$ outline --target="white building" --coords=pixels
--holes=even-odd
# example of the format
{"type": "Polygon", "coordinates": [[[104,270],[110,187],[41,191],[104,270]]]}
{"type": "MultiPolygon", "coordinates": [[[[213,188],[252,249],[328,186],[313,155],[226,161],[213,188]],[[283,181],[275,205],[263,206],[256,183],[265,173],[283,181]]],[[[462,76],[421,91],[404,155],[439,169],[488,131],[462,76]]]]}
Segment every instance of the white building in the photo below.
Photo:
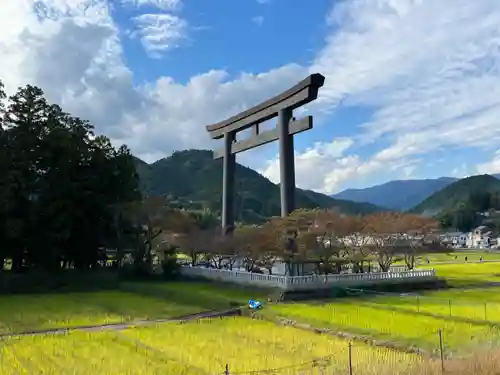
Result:
{"type": "Polygon", "coordinates": [[[469,235],[468,233],[460,232],[449,232],[447,233],[443,233],[440,237],[441,241],[445,244],[447,244],[452,247],[455,248],[463,248],[468,247],[467,244],[468,239],[469,235]]]}
{"type": "Polygon", "coordinates": [[[490,248],[493,242],[493,235],[489,228],[485,226],[479,226],[468,234],[466,244],[467,248],[472,248],[485,249],[490,248]]]}

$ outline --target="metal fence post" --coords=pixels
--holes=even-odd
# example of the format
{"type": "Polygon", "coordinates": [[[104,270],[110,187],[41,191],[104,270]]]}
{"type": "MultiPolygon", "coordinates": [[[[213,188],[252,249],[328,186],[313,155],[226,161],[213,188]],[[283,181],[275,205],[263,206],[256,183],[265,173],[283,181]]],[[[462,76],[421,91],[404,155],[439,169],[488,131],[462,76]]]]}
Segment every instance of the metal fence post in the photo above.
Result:
{"type": "Polygon", "coordinates": [[[484,302],[484,319],[487,320],[488,320],[487,317],[487,302],[484,302]]]}
{"type": "Polygon", "coordinates": [[[439,347],[440,353],[441,367],[443,374],[445,369],[444,364],[444,355],[443,344],[443,340],[442,329],[439,329],[438,333],[439,337],[439,347]]]}
{"type": "Polygon", "coordinates": [[[448,300],[449,310],[449,316],[452,316],[452,306],[451,299],[448,300]]]}
{"type": "Polygon", "coordinates": [[[353,375],[352,358],[352,344],[353,343],[349,342],[348,347],[348,363],[349,375],[353,375]]]}

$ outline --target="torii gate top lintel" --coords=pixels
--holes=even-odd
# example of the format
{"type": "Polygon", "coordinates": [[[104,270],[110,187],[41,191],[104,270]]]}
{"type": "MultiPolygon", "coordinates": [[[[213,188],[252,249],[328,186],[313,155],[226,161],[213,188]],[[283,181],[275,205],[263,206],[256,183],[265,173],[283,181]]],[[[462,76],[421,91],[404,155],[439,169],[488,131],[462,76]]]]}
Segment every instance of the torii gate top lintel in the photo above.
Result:
{"type": "Polygon", "coordinates": [[[293,110],[310,102],[314,101],[317,97],[319,88],[323,86],[325,80],[324,76],[318,73],[314,73],[287,90],[226,120],[211,125],[207,125],[206,129],[209,133],[212,139],[218,139],[223,138],[225,133],[241,131],[254,125],[276,117],[280,109],[288,109],[293,110]]]}

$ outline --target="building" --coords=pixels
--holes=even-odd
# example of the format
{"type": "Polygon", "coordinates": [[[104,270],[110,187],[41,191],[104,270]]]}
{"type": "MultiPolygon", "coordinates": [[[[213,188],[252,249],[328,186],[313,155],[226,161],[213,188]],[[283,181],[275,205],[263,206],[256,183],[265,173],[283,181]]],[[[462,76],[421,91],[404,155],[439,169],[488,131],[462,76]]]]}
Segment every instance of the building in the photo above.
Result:
{"type": "Polygon", "coordinates": [[[466,244],[468,248],[472,248],[485,249],[490,248],[494,241],[493,240],[497,238],[493,233],[487,226],[481,225],[476,228],[471,232],[468,235],[466,244]]]}
{"type": "Polygon", "coordinates": [[[466,248],[467,246],[467,242],[469,235],[468,233],[462,232],[456,231],[458,232],[449,232],[445,233],[440,236],[440,239],[443,244],[453,248],[466,248]]]}

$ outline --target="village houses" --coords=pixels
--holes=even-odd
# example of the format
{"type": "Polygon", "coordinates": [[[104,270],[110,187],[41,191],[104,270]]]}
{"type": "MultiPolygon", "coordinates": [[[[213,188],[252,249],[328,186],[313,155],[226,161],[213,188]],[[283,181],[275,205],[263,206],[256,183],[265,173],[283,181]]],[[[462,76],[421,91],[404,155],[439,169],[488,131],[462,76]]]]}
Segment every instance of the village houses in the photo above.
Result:
{"type": "Polygon", "coordinates": [[[441,241],[445,244],[452,248],[461,249],[459,248],[489,249],[497,249],[500,242],[499,235],[484,225],[482,225],[475,228],[470,232],[447,232],[441,234],[441,241]]]}

